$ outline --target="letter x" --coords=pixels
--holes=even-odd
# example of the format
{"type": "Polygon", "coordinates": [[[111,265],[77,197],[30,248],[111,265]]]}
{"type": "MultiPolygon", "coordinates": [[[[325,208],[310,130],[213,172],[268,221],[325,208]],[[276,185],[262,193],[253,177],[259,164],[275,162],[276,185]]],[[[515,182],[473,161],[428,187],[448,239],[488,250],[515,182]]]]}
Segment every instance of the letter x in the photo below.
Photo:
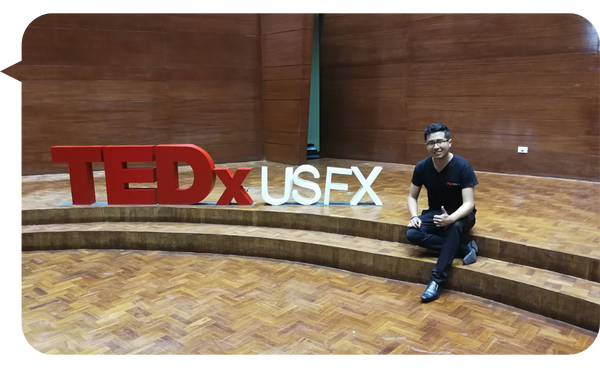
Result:
{"type": "Polygon", "coordinates": [[[230,168],[222,167],[218,167],[213,170],[226,187],[226,188],[216,205],[229,205],[234,197],[238,205],[251,205],[254,203],[252,199],[243,187],[242,183],[251,170],[253,168],[238,168],[234,176],[230,168]]]}
{"type": "Polygon", "coordinates": [[[374,181],[378,175],[382,170],[382,166],[375,166],[371,173],[366,180],[360,171],[357,166],[352,166],[351,169],[358,179],[362,186],[361,187],[356,194],[352,199],[350,203],[352,205],[357,205],[362,197],[367,193],[368,193],[376,205],[381,206],[382,202],[370,186],[374,181]]]}

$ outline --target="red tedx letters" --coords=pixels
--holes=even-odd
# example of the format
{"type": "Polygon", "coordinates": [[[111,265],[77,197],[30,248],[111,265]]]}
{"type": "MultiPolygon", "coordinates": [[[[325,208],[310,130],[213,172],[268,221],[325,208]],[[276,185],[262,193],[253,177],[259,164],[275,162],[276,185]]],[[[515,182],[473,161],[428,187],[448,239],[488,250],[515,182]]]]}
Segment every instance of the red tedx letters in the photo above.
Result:
{"type": "Polygon", "coordinates": [[[210,155],[202,149],[192,144],[168,144],[164,145],[96,146],[56,146],[51,148],[53,162],[67,162],[69,166],[71,188],[73,204],[86,205],[92,204],[96,201],[92,171],[92,162],[104,162],[108,204],[128,205],[133,204],[177,204],[181,205],[198,203],[208,196],[214,187],[216,175],[220,178],[226,189],[216,204],[221,205],[229,205],[234,198],[238,205],[252,205],[253,201],[241,184],[252,168],[238,168],[234,175],[229,168],[216,168],[210,155]],[[190,187],[184,188],[179,187],[178,162],[185,162],[193,169],[194,181],[190,187]],[[127,162],[151,162],[156,161],[154,168],[127,168],[127,162]],[[157,183],[157,188],[129,188],[130,183],[153,183],[157,183]]]}

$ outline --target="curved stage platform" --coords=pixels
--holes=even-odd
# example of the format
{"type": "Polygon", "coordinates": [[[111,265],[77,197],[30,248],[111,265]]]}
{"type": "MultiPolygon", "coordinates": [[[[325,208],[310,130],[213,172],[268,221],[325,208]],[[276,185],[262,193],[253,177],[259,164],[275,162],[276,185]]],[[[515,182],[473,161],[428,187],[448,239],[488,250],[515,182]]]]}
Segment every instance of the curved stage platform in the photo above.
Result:
{"type": "MultiPolygon", "coordinates": [[[[436,255],[408,244],[405,237],[408,215],[406,202],[413,166],[331,159],[308,161],[320,170],[321,178],[316,180],[323,191],[326,166],[343,167],[358,166],[366,177],[374,166],[382,166],[383,170],[372,186],[384,205],[337,206],[265,205],[260,196],[260,166],[269,166],[270,194],[276,196],[283,192],[283,164],[257,162],[222,165],[232,167],[254,167],[243,184],[256,202],[253,206],[212,206],[204,204],[189,206],[67,206],[70,199],[68,176],[64,174],[23,177],[23,250],[98,249],[159,250],[256,256],[302,262],[333,267],[375,276],[426,284],[436,255]]],[[[600,183],[516,176],[476,172],[480,184],[476,187],[477,223],[471,234],[479,245],[480,255],[477,263],[465,267],[456,259],[446,288],[483,297],[559,320],[597,332],[600,325],[600,183]]],[[[339,176],[334,181],[343,182],[345,177],[349,185],[348,193],[332,191],[332,201],[348,203],[360,186],[357,178],[339,176]]],[[[98,171],[95,175],[97,201],[106,201],[103,173],[98,171]]],[[[215,189],[205,202],[216,202],[225,187],[218,180],[215,189]]],[[[189,168],[181,167],[181,186],[191,185],[189,168]]],[[[420,209],[426,208],[426,196],[424,191],[419,201],[420,209]]],[[[361,201],[371,202],[366,195],[361,201]]]]}

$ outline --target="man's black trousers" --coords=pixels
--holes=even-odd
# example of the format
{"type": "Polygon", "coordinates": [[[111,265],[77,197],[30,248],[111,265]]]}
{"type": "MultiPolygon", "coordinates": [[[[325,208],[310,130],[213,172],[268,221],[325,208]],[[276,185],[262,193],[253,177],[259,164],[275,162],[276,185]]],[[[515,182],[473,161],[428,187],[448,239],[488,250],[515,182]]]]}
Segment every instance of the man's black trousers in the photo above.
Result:
{"type": "Polygon", "coordinates": [[[425,210],[420,217],[422,223],[420,228],[409,228],[406,235],[408,240],[413,244],[437,251],[439,252],[439,257],[437,262],[431,273],[431,281],[441,284],[446,280],[449,270],[455,257],[464,257],[467,252],[465,237],[464,237],[475,224],[475,211],[452,224],[445,227],[437,227],[433,221],[433,216],[442,214],[442,210],[425,210]]]}

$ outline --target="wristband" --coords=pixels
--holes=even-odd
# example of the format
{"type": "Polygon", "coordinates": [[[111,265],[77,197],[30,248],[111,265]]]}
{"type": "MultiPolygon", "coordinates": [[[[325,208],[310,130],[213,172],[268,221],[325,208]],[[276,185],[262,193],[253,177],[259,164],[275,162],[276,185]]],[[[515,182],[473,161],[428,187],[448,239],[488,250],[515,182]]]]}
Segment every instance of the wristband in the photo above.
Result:
{"type": "Polygon", "coordinates": [[[413,217],[412,215],[411,220],[416,217],[420,217],[417,215],[414,216],[413,217]]]}

